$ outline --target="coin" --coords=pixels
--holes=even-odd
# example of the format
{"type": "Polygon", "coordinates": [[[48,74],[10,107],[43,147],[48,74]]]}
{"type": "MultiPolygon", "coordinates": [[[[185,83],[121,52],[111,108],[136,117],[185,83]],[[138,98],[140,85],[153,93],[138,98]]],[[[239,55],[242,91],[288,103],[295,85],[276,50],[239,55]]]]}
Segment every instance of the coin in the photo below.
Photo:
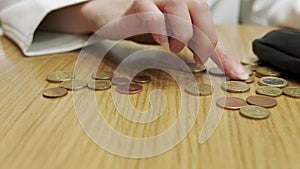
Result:
{"type": "Polygon", "coordinates": [[[94,90],[102,90],[109,89],[111,86],[111,82],[106,80],[96,80],[94,81],[90,81],[87,86],[88,86],[89,89],[94,90]]]}
{"type": "Polygon", "coordinates": [[[81,89],[85,87],[86,87],[87,83],[86,81],[77,79],[70,79],[72,80],[64,81],[62,82],[60,86],[60,87],[70,90],[76,90],[81,89]]]}
{"type": "Polygon", "coordinates": [[[255,71],[260,67],[257,65],[250,65],[250,69],[253,71],[255,71]]]}
{"type": "Polygon", "coordinates": [[[104,71],[99,71],[101,72],[96,72],[92,74],[92,78],[96,80],[108,80],[112,78],[113,74],[112,72],[104,71]]]}
{"type": "Polygon", "coordinates": [[[55,98],[62,97],[66,95],[67,95],[68,92],[67,89],[65,89],[60,87],[57,87],[53,88],[45,89],[43,92],[43,96],[49,98],[55,98]]]}
{"type": "Polygon", "coordinates": [[[259,59],[254,57],[248,57],[241,60],[241,62],[242,64],[247,65],[257,65],[259,61],[259,59]]]}
{"type": "Polygon", "coordinates": [[[263,78],[259,79],[259,81],[258,81],[260,85],[270,86],[275,87],[279,87],[279,88],[287,86],[288,82],[284,79],[276,77],[261,77],[263,78]]]}
{"type": "Polygon", "coordinates": [[[246,72],[247,72],[249,76],[253,74],[253,71],[251,69],[251,65],[245,65],[244,67],[246,72]]]}
{"type": "Polygon", "coordinates": [[[116,90],[118,92],[122,94],[135,94],[140,92],[144,89],[143,88],[141,85],[135,84],[119,84],[121,85],[117,85],[116,90]]]}
{"type": "Polygon", "coordinates": [[[133,79],[134,82],[139,83],[143,83],[141,84],[146,83],[147,83],[151,82],[151,78],[149,76],[141,75],[137,75],[139,76],[135,76],[133,79]]]}
{"type": "Polygon", "coordinates": [[[207,71],[211,74],[217,76],[225,76],[224,72],[219,68],[217,67],[213,67],[215,68],[211,68],[207,71]]]}
{"type": "Polygon", "coordinates": [[[282,94],[282,90],[278,88],[269,86],[261,86],[256,89],[256,93],[259,94],[268,96],[275,97],[280,96],[282,94]]]}
{"type": "Polygon", "coordinates": [[[300,88],[298,87],[287,87],[283,89],[283,93],[286,95],[290,97],[296,98],[300,98],[300,88]]]}
{"type": "Polygon", "coordinates": [[[57,72],[53,72],[47,75],[46,79],[50,82],[58,82],[67,81],[71,79],[72,79],[72,73],[68,72],[60,71],[55,71],[57,72]]]}
{"type": "Polygon", "coordinates": [[[249,90],[250,90],[250,86],[244,82],[236,81],[229,81],[225,82],[224,84],[222,84],[221,88],[226,91],[230,92],[239,93],[245,92],[249,90]]]}
{"type": "Polygon", "coordinates": [[[264,76],[272,76],[276,77],[281,76],[281,72],[275,70],[269,67],[259,67],[256,71],[259,75],[264,76]]]}
{"type": "Polygon", "coordinates": [[[231,110],[237,110],[241,108],[242,107],[247,105],[246,101],[240,98],[236,97],[222,97],[217,100],[217,104],[219,107],[231,110]]]}
{"type": "Polygon", "coordinates": [[[204,65],[197,64],[195,63],[187,63],[187,64],[192,72],[194,73],[198,73],[201,72],[206,71],[206,69],[204,65]]]}
{"type": "Polygon", "coordinates": [[[249,77],[249,78],[243,81],[246,83],[253,83],[254,82],[254,78],[253,77],[249,77]]]}
{"type": "Polygon", "coordinates": [[[250,96],[246,99],[249,104],[258,106],[262,107],[269,108],[273,107],[277,105],[277,101],[273,98],[268,96],[258,95],[252,95],[254,96],[250,96]]]}
{"type": "Polygon", "coordinates": [[[212,94],[213,90],[214,90],[212,86],[208,84],[198,84],[192,83],[188,85],[187,85],[185,89],[185,92],[192,95],[199,96],[203,96],[212,94]]]}
{"type": "Polygon", "coordinates": [[[267,118],[270,114],[270,112],[266,109],[262,107],[251,105],[249,106],[245,106],[240,109],[240,111],[239,111],[242,116],[253,119],[263,119],[267,118]]]}
{"type": "Polygon", "coordinates": [[[114,85],[129,84],[130,82],[130,80],[126,78],[122,77],[114,77],[112,80],[112,84],[114,85]]]}

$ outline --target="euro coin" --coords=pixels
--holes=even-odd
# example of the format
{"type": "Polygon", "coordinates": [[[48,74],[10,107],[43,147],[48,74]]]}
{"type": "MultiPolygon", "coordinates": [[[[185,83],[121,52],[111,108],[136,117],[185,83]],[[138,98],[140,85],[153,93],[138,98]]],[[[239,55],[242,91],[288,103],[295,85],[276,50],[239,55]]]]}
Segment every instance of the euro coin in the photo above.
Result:
{"type": "Polygon", "coordinates": [[[246,83],[253,83],[254,82],[254,78],[253,77],[249,77],[249,78],[243,81],[246,83]]]}
{"type": "Polygon", "coordinates": [[[149,76],[141,75],[137,75],[139,76],[136,76],[133,78],[133,82],[139,83],[143,83],[141,84],[146,83],[147,83],[151,82],[151,78],[149,76]]]}
{"type": "Polygon", "coordinates": [[[260,67],[256,70],[256,74],[257,73],[262,76],[264,77],[265,76],[271,76],[276,77],[281,76],[281,72],[275,70],[269,67],[260,67]]]}
{"type": "Polygon", "coordinates": [[[269,86],[261,86],[257,88],[256,91],[257,94],[269,96],[274,97],[280,96],[282,94],[282,90],[278,88],[269,86]]]}
{"type": "Polygon", "coordinates": [[[110,88],[111,86],[111,82],[106,80],[96,80],[94,81],[90,81],[87,86],[88,86],[89,89],[94,90],[105,90],[110,88]]]}
{"type": "Polygon", "coordinates": [[[116,90],[118,92],[122,94],[135,94],[140,92],[144,89],[143,88],[141,85],[135,84],[119,84],[121,85],[117,85],[116,90]]]}
{"type": "Polygon", "coordinates": [[[130,80],[128,78],[122,77],[114,77],[112,80],[112,85],[115,85],[128,84],[130,83],[130,80]]]}
{"type": "Polygon", "coordinates": [[[226,91],[236,93],[240,93],[245,92],[249,90],[250,90],[250,86],[247,83],[238,81],[229,81],[225,82],[224,84],[222,84],[221,88],[226,91]]]}
{"type": "Polygon", "coordinates": [[[263,119],[267,118],[270,114],[270,112],[266,109],[262,107],[252,105],[241,107],[239,111],[242,116],[253,119],[263,119]]]}
{"type": "Polygon", "coordinates": [[[187,85],[185,89],[185,92],[192,95],[199,96],[204,96],[212,94],[214,89],[213,88],[211,85],[207,84],[198,84],[192,83],[188,85],[187,85]]]}
{"type": "Polygon", "coordinates": [[[241,60],[242,65],[243,64],[246,65],[258,65],[259,59],[255,57],[248,57],[241,60]]]}
{"type": "Polygon", "coordinates": [[[104,71],[99,71],[101,72],[96,72],[92,74],[92,78],[96,80],[108,80],[112,78],[113,74],[112,72],[104,71]]]}
{"type": "Polygon", "coordinates": [[[206,69],[204,65],[202,65],[194,63],[187,63],[187,64],[192,72],[195,73],[197,73],[206,71],[206,69]]]}
{"type": "Polygon", "coordinates": [[[287,87],[283,89],[283,93],[286,95],[290,97],[296,98],[300,98],[300,88],[298,87],[287,87]]]}
{"type": "Polygon", "coordinates": [[[53,72],[49,74],[48,74],[46,79],[50,82],[60,82],[67,81],[72,79],[72,73],[68,72],[60,71],[55,71],[57,72],[53,72]]]}
{"type": "Polygon", "coordinates": [[[277,105],[277,101],[273,98],[268,96],[258,95],[252,95],[254,96],[249,96],[246,100],[249,104],[258,106],[266,108],[270,108],[275,106],[277,105]]]}
{"type": "Polygon", "coordinates": [[[242,107],[247,105],[247,102],[244,100],[240,98],[236,97],[223,97],[218,99],[216,104],[220,107],[223,108],[231,110],[237,110],[241,108],[242,107]]]}
{"type": "Polygon", "coordinates": [[[87,86],[87,82],[83,80],[75,79],[70,79],[72,80],[64,81],[62,82],[60,86],[60,87],[70,90],[78,90],[86,87],[87,86]]]}
{"type": "Polygon", "coordinates": [[[67,95],[68,92],[67,89],[65,89],[60,87],[57,87],[53,88],[45,89],[43,92],[43,96],[49,98],[57,98],[62,97],[66,95],[67,95]]]}
{"type": "Polygon", "coordinates": [[[209,74],[217,76],[225,76],[225,74],[220,68],[216,67],[212,68],[211,68],[208,70],[209,74]]]}
{"type": "Polygon", "coordinates": [[[281,88],[287,86],[288,84],[288,82],[284,79],[276,77],[262,77],[262,78],[258,80],[260,81],[258,81],[260,85],[275,87],[281,88]]]}

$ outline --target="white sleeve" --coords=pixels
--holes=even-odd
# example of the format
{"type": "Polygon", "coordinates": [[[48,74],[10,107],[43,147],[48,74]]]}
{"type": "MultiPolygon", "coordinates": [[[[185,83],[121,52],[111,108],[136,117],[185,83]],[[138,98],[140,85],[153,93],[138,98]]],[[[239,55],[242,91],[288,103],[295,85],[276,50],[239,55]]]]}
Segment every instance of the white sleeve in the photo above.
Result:
{"type": "Polygon", "coordinates": [[[88,0],[24,0],[20,0],[6,7],[2,7],[0,13],[0,18],[1,24],[4,34],[14,41],[18,45],[25,55],[30,56],[47,54],[63,52],[74,50],[82,47],[84,44],[87,38],[86,36],[49,32],[35,31],[47,14],[54,10],[56,10],[68,6],[73,5],[87,1],[88,0]]]}

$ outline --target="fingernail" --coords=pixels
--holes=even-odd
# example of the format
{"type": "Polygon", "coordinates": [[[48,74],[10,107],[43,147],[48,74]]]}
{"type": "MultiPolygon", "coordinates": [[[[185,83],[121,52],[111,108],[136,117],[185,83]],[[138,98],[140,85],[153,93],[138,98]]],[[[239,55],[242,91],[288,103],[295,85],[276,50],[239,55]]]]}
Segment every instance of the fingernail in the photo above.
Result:
{"type": "Polygon", "coordinates": [[[249,77],[248,73],[247,73],[243,67],[239,65],[238,65],[233,68],[233,72],[239,79],[244,80],[248,79],[249,77]]]}

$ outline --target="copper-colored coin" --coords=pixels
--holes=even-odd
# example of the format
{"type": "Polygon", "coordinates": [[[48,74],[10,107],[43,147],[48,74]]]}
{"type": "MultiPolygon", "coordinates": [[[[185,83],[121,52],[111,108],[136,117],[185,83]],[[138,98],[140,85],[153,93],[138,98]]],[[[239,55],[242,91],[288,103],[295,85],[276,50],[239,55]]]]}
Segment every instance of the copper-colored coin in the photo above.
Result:
{"type": "Polygon", "coordinates": [[[277,101],[273,98],[268,96],[258,95],[252,95],[254,96],[250,96],[246,99],[249,104],[258,106],[262,107],[269,108],[273,107],[277,105],[277,101]]]}
{"type": "Polygon", "coordinates": [[[141,75],[137,75],[139,76],[136,76],[133,78],[133,82],[139,83],[143,83],[141,84],[146,83],[147,83],[151,82],[151,78],[149,76],[141,75]]]}
{"type": "Polygon", "coordinates": [[[256,72],[255,75],[256,77],[260,78],[264,77],[263,76],[256,72]]]}
{"type": "Polygon", "coordinates": [[[112,80],[112,85],[115,85],[128,84],[130,83],[130,80],[128,78],[120,77],[114,77],[112,80]]]}
{"type": "Polygon", "coordinates": [[[262,76],[271,76],[276,77],[281,76],[281,72],[280,72],[269,67],[261,67],[257,69],[256,72],[262,76]]]}
{"type": "Polygon", "coordinates": [[[88,84],[88,88],[92,90],[105,90],[110,88],[111,86],[111,82],[106,80],[97,80],[93,81],[90,81],[88,84]]]}
{"type": "Polygon", "coordinates": [[[92,74],[92,78],[96,80],[108,80],[112,78],[113,74],[112,72],[104,71],[99,71],[101,72],[96,72],[92,74]]]}
{"type": "Polygon", "coordinates": [[[250,65],[250,69],[253,71],[255,71],[261,66],[255,65],[250,65]]]}
{"type": "Polygon", "coordinates": [[[254,57],[248,57],[241,60],[242,65],[243,64],[246,65],[258,65],[259,61],[259,59],[254,57]]]}
{"type": "Polygon", "coordinates": [[[244,82],[238,81],[229,81],[225,82],[224,84],[222,84],[221,88],[226,91],[230,92],[239,93],[245,92],[249,90],[250,90],[250,86],[244,82]]]}
{"type": "Polygon", "coordinates": [[[245,117],[253,119],[263,119],[267,118],[270,114],[270,112],[266,109],[262,107],[251,105],[249,106],[245,106],[240,109],[240,114],[245,117]]]}
{"type": "Polygon", "coordinates": [[[140,92],[144,89],[143,88],[141,85],[135,84],[120,84],[122,85],[118,85],[116,88],[116,91],[122,94],[135,94],[140,92]]]}
{"type": "Polygon", "coordinates": [[[211,85],[207,84],[198,84],[192,83],[188,85],[187,85],[185,89],[185,92],[192,95],[199,96],[204,96],[212,94],[212,93],[214,89],[211,85]]]}
{"type": "Polygon", "coordinates": [[[256,89],[256,93],[259,94],[268,96],[275,97],[280,96],[282,94],[282,90],[278,88],[269,86],[261,86],[256,89]]]}
{"type": "Polygon", "coordinates": [[[246,101],[240,98],[236,97],[222,97],[217,100],[217,104],[219,107],[231,110],[237,110],[241,108],[242,107],[247,105],[246,101]]]}
{"type": "Polygon", "coordinates": [[[71,79],[73,80],[63,81],[60,85],[60,87],[70,90],[77,90],[85,88],[87,86],[87,82],[83,80],[77,79],[71,79]]]}
{"type": "Polygon", "coordinates": [[[225,74],[220,68],[216,67],[212,68],[211,68],[207,71],[211,74],[217,76],[225,76],[225,74]]]}
{"type": "Polygon", "coordinates": [[[260,85],[270,86],[275,87],[280,87],[278,88],[284,87],[288,85],[288,82],[284,79],[276,77],[262,77],[262,78],[258,80],[260,81],[258,81],[260,85]]]}
{"type": "Polygon", "coordinates": [[[43,91],[43,96],[49,98],[55,98],[62,97],[66,95],[67,95],[68,92],[67,89],[65,89],[60,87],[56,87],[54,88],[50,88],[43,91]]]}
{"type": "Polygon", "coordinates": [[[253,77],[249,77],[249,78],[243,81],[246,83],[253,83],[254,82],[254,78],[253,77]]]}
{"type": "Polygon", "coordinates": [[[67,81],[72,79],[73,75],[71,72],[57,71],[55,72],[51,72],[53,73],[48,74],[46,79],[50,82],[60,82],[67,81]]]}
{"type": "Polygon", "coordinates": [[[283,89],[283,93],[286,95],[290,97],[296,98],[300,98],[300,88],[298,87],[287,87],[283,89]]]}

